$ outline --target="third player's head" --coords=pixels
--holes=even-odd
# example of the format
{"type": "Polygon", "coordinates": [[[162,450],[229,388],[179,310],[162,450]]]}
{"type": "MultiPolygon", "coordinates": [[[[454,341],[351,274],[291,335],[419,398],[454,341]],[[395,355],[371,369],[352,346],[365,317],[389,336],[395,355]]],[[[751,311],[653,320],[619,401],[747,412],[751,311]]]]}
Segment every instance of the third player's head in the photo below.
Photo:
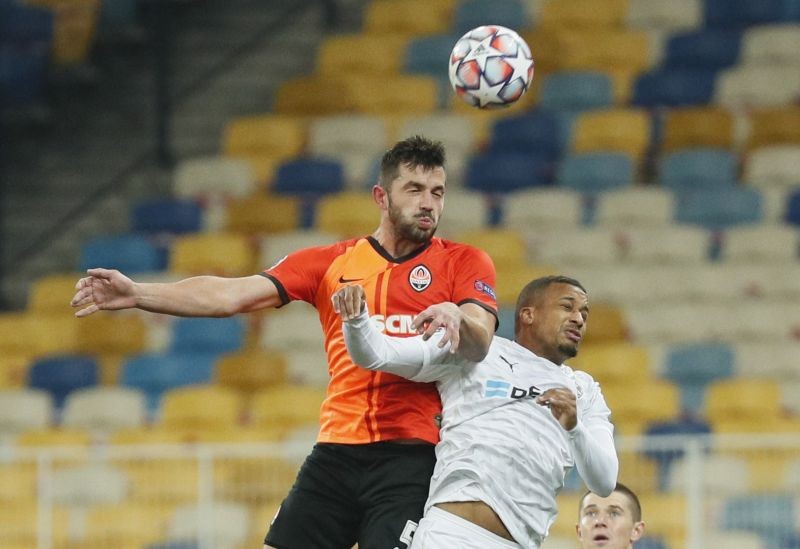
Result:
{"type": "Polygon", "coordinates": [[[603,498],[591,492],[587,492],[580,501],[579,510],[579,521],[575,528],[583,549],[630,549],[636,541],[642,537],[645,527],[642,517],[641,505],[635,493],[623,484],[618,483],[612,493],[607,497],[603,498]]]}
{"type": "Polygon", "coordinates": [[[525,286],[518,296],[515,314],[515,338],[518,343],[556,364],[560,364],[577,354],[579,345],[585,333],[588,314],[588,299],[586,291],[577,280],[563,276],[548,276],[533,280],[525,286]]]}
{"type": "Polygon", "coordinates": [[[430,240],[436,231],[443,207],[446,175],[444,170],[445,154],[443,144],[418,136],[414,136],[399,142],[383,155],[378,185],[373,188],[373,196],[381,208],[382,214],[381,224],[383,228],[392,232],[395,241],[405,241],[421,244],[430,240]]]}

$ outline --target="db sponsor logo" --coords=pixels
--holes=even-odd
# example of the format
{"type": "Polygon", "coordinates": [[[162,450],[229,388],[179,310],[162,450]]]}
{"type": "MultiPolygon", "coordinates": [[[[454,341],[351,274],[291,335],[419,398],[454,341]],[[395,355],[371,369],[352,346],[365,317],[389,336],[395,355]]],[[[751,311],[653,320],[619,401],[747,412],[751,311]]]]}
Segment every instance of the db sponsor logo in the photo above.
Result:
{"type": "Polygon", "coordinates": [[[432,276],[428,268],[423,265],[417,265],[410,270],[409,277],[409,282],[411,286],[415,291],[420,292],[426,289],[431,284],[432,276]]]}
{"type": "Polygon", "coordinates": [[[371,318],[378,330],[387,334],[401,334],[405,335],[417,333],[412,326],[413,316],[409,315],[390,315],[387,317],[383,315],[372,315],[371,318]]]}

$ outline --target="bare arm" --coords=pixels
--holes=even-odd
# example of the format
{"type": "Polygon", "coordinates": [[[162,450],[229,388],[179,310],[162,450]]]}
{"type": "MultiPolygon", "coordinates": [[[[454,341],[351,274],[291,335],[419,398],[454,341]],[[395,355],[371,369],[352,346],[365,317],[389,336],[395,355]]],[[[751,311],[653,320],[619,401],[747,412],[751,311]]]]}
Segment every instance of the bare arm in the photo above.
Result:
{"type": "Polygon", "coordinates": [[[74,308],[79,308],[75,316],[82,317],[90,315],[99,310],[114,310],[136,308],[152,312],[181,316],[222,317],[280,305],[281,301],[277,289],[272,281],[260,275],[237,278],[227,278],[211,276],[198,276],[171,283],[137,283],[118,271],[105,269],[90,269],[85,277],[80,279],[76,285],[76,292],[71,303],[74,308]]]}
{"type": "Polygon", "coordinates": [[[414,318],[414,327],[421,331],[425,340],[429,338],[440,328],[444,328],[445,334],[440,343],[441,347],[449,342],[451,351],[472,362],[479,362],[485,358],[495,332],[496,318],[492,313],[477,304],[468,302],[458,306],[453,303],[441,303],[429,307],[414,318]]]}

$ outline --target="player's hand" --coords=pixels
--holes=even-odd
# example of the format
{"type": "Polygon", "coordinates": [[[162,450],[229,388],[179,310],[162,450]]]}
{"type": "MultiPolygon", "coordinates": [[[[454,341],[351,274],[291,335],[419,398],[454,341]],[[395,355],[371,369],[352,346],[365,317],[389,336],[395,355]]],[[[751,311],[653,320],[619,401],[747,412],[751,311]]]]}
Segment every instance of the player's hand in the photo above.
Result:
{"type": "Polygon", "coordinates": [[[135,292],[135,286],[132,280],[118,271],[98,268],[99,269],[89,269],[86,277],[79,279],[75,286],[76,292],[71,301],[71,307],[80,309],[74,315],[78,317],[84,317],[92,314],[99,310],[116,310],[136,307],[135,292]]]}
{"type": "Polygon", "coordinates": [[[440,328],[444,328],[444,335],[438,344],[439,347],[444,347],[449,341],[451,353],[457,353],[460,340],[460,328],[462,320],[462,311],[455,303],[449,302],[445,302],[430,306],[415,317],[411,326],[423,335],[423,340],[427,340],[440,328]]]}
{"type": "Polygon", "coordinates": [[[341,288],[334,293],[331,298],[334,310],[344,322],[358,317],[363,311],[366,305],[366,300],[364,288],[360,285],[349,285],[341,288]]]}
{"type": "Polygon", "coordinates": [[[570,431],[577,425],[577,405],[575,393],[565,388],[555,388],[546,391],[536,398],[536,402],[541,405],[549,407],[551,412],[565,430],[570,431]]]}

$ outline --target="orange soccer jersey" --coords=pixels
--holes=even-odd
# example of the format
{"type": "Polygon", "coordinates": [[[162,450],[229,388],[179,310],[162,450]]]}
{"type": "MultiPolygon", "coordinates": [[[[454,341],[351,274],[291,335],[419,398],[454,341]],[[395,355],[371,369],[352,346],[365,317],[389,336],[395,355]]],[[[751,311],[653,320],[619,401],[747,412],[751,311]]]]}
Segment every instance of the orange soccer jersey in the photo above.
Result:
{"type": "Polygon", "coordinates": [[[344,285],[358,283],[365,287],[370,316],[382,326],[385,333],[397,336],[416,335],[411,326],[412,319],[429,306],[441,302],[475,302],[496,315],[495,269],[488,255],[473,247],[437,238],[407,256],[392,258],[373,237],[367,237],[340,242],[333,245],[304,249],[291,254],[263,273],[276,284],[284,304],[296,299],[308,302],[317,308],[324,333],[330,379],[326,398],[321,408],[319,442],[357,444],[388,440],[417,438],[433,443],[438,442],[437,416],[442,409],[435,385],[411,382],[392,374],[361,369],[351,361],[345,346],[339,316],[332,310],[331,295],[344,285]]]}

